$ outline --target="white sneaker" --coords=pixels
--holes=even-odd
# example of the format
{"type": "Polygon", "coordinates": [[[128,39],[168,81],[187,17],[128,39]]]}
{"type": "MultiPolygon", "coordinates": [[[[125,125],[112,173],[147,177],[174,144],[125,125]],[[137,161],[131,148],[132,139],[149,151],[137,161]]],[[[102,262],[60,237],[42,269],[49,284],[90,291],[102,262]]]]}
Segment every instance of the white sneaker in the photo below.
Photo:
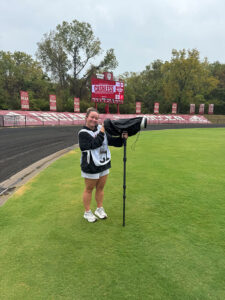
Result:
{"type": "Polygon", "coordinates": [[[84,218],[89,222],[96,222],[98,220],[96,216],[93,214],[91,210],[89,210],[89,211],[84,213],[84,218]]]}
{"type": "Polygon", "coordinates": [[[106,219],[108,217],[103,207],[99,207],[101,208],[97,208],[95,212],[95,216],[96,215],[101,219],[106,219]]]}

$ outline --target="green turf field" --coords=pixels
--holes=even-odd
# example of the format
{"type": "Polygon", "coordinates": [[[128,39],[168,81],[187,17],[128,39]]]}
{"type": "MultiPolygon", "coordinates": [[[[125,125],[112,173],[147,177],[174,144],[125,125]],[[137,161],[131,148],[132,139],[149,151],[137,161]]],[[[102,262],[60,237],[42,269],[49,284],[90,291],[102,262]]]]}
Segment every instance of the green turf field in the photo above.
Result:
{"type": "MultiPolygon", "coordinates": [[[[104,206],[110,218],[91,224],[83,219],[82,193],[84,186],[79,167],[80,153],[78,149],[66,155],[57,161],[22,188],[0,208],[0,299],[144,299],[169,299],[173,300],[196,299],[225,299],[225,129],[182,129],[146,132],[142,131],[134,151],[130,148],[137,137],[128,138],[126,228],[122,227],[122,216],[123,152],[121,148],[111,148],[112,156],[112,169],[105,190],[104,206]]],[[[91,207],[95,209],[94,200],[91,207]]]]}

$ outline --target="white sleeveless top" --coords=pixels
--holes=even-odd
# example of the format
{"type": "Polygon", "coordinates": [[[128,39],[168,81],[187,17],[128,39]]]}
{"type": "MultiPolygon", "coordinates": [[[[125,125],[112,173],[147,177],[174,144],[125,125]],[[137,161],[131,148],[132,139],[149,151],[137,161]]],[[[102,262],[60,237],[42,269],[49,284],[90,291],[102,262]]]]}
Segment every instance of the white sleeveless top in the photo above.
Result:
{"type": "MultiPolygon", "coordinates": [[[[89,165],[90,161],[90,154],[92,157],[93,161],[96,166],[102,166],[108,164],[111,159],[111,155],[110,151],[108,147],[108,142],[106,134],[104,134],[104,140],[102,146],[98,148],[89,150],[81,151],[83,152],[87,152],[87,162],[89,165]]],[[[97,131],[94,132],[90,130],[84,129],[82,129],[78,132],[86,132],[95,138],[99,132],[102,126],[98,125],[97,131]]]]}

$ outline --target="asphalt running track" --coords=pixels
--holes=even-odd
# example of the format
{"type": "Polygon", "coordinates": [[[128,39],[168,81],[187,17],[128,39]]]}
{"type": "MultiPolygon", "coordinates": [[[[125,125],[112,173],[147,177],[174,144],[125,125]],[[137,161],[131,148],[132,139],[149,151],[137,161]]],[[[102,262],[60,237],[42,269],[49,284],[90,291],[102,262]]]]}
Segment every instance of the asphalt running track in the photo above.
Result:
{"type": "MultiPolygon", "coordinates": [[[[49,155],[78,143],[78,132],[82,126],[68,126],[62,127],[55,126],[57,127],[37,127],[15,128],[0,128],[0,183],[8,179],[8,178],[32,164],[49,155]]],[[[208,125],[184,124],[165,124],[163,125],[152,125],[148,126],[147,130],[153,130],[177,128],[216,127],[225,127],[225,124],[208,125]]]]}
{"type": "Polygon", "coordinates": [[[41,159],[58,151],[77,144],[77,134],[81,127],[79,126],[69,126],[67,127],[37,127],[15,128],[0,128],[0,183],[11,177],[13,175],[41,159]]]}

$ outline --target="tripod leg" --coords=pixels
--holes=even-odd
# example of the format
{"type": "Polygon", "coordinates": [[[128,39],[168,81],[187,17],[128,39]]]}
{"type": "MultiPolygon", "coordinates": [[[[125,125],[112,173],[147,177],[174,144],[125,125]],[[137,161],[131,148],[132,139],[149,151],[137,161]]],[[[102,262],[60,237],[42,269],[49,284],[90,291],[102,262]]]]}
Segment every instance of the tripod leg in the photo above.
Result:
{"type": "Polygon", "coordinates": [[[123,157],[124,167],[123,182],[123,226],[125,226],[125,208],[126,192],[126,159],[127,161],[126,154],[126,148],[127,142],[125,138],[124,141],[124,159],[123,157]]]}

